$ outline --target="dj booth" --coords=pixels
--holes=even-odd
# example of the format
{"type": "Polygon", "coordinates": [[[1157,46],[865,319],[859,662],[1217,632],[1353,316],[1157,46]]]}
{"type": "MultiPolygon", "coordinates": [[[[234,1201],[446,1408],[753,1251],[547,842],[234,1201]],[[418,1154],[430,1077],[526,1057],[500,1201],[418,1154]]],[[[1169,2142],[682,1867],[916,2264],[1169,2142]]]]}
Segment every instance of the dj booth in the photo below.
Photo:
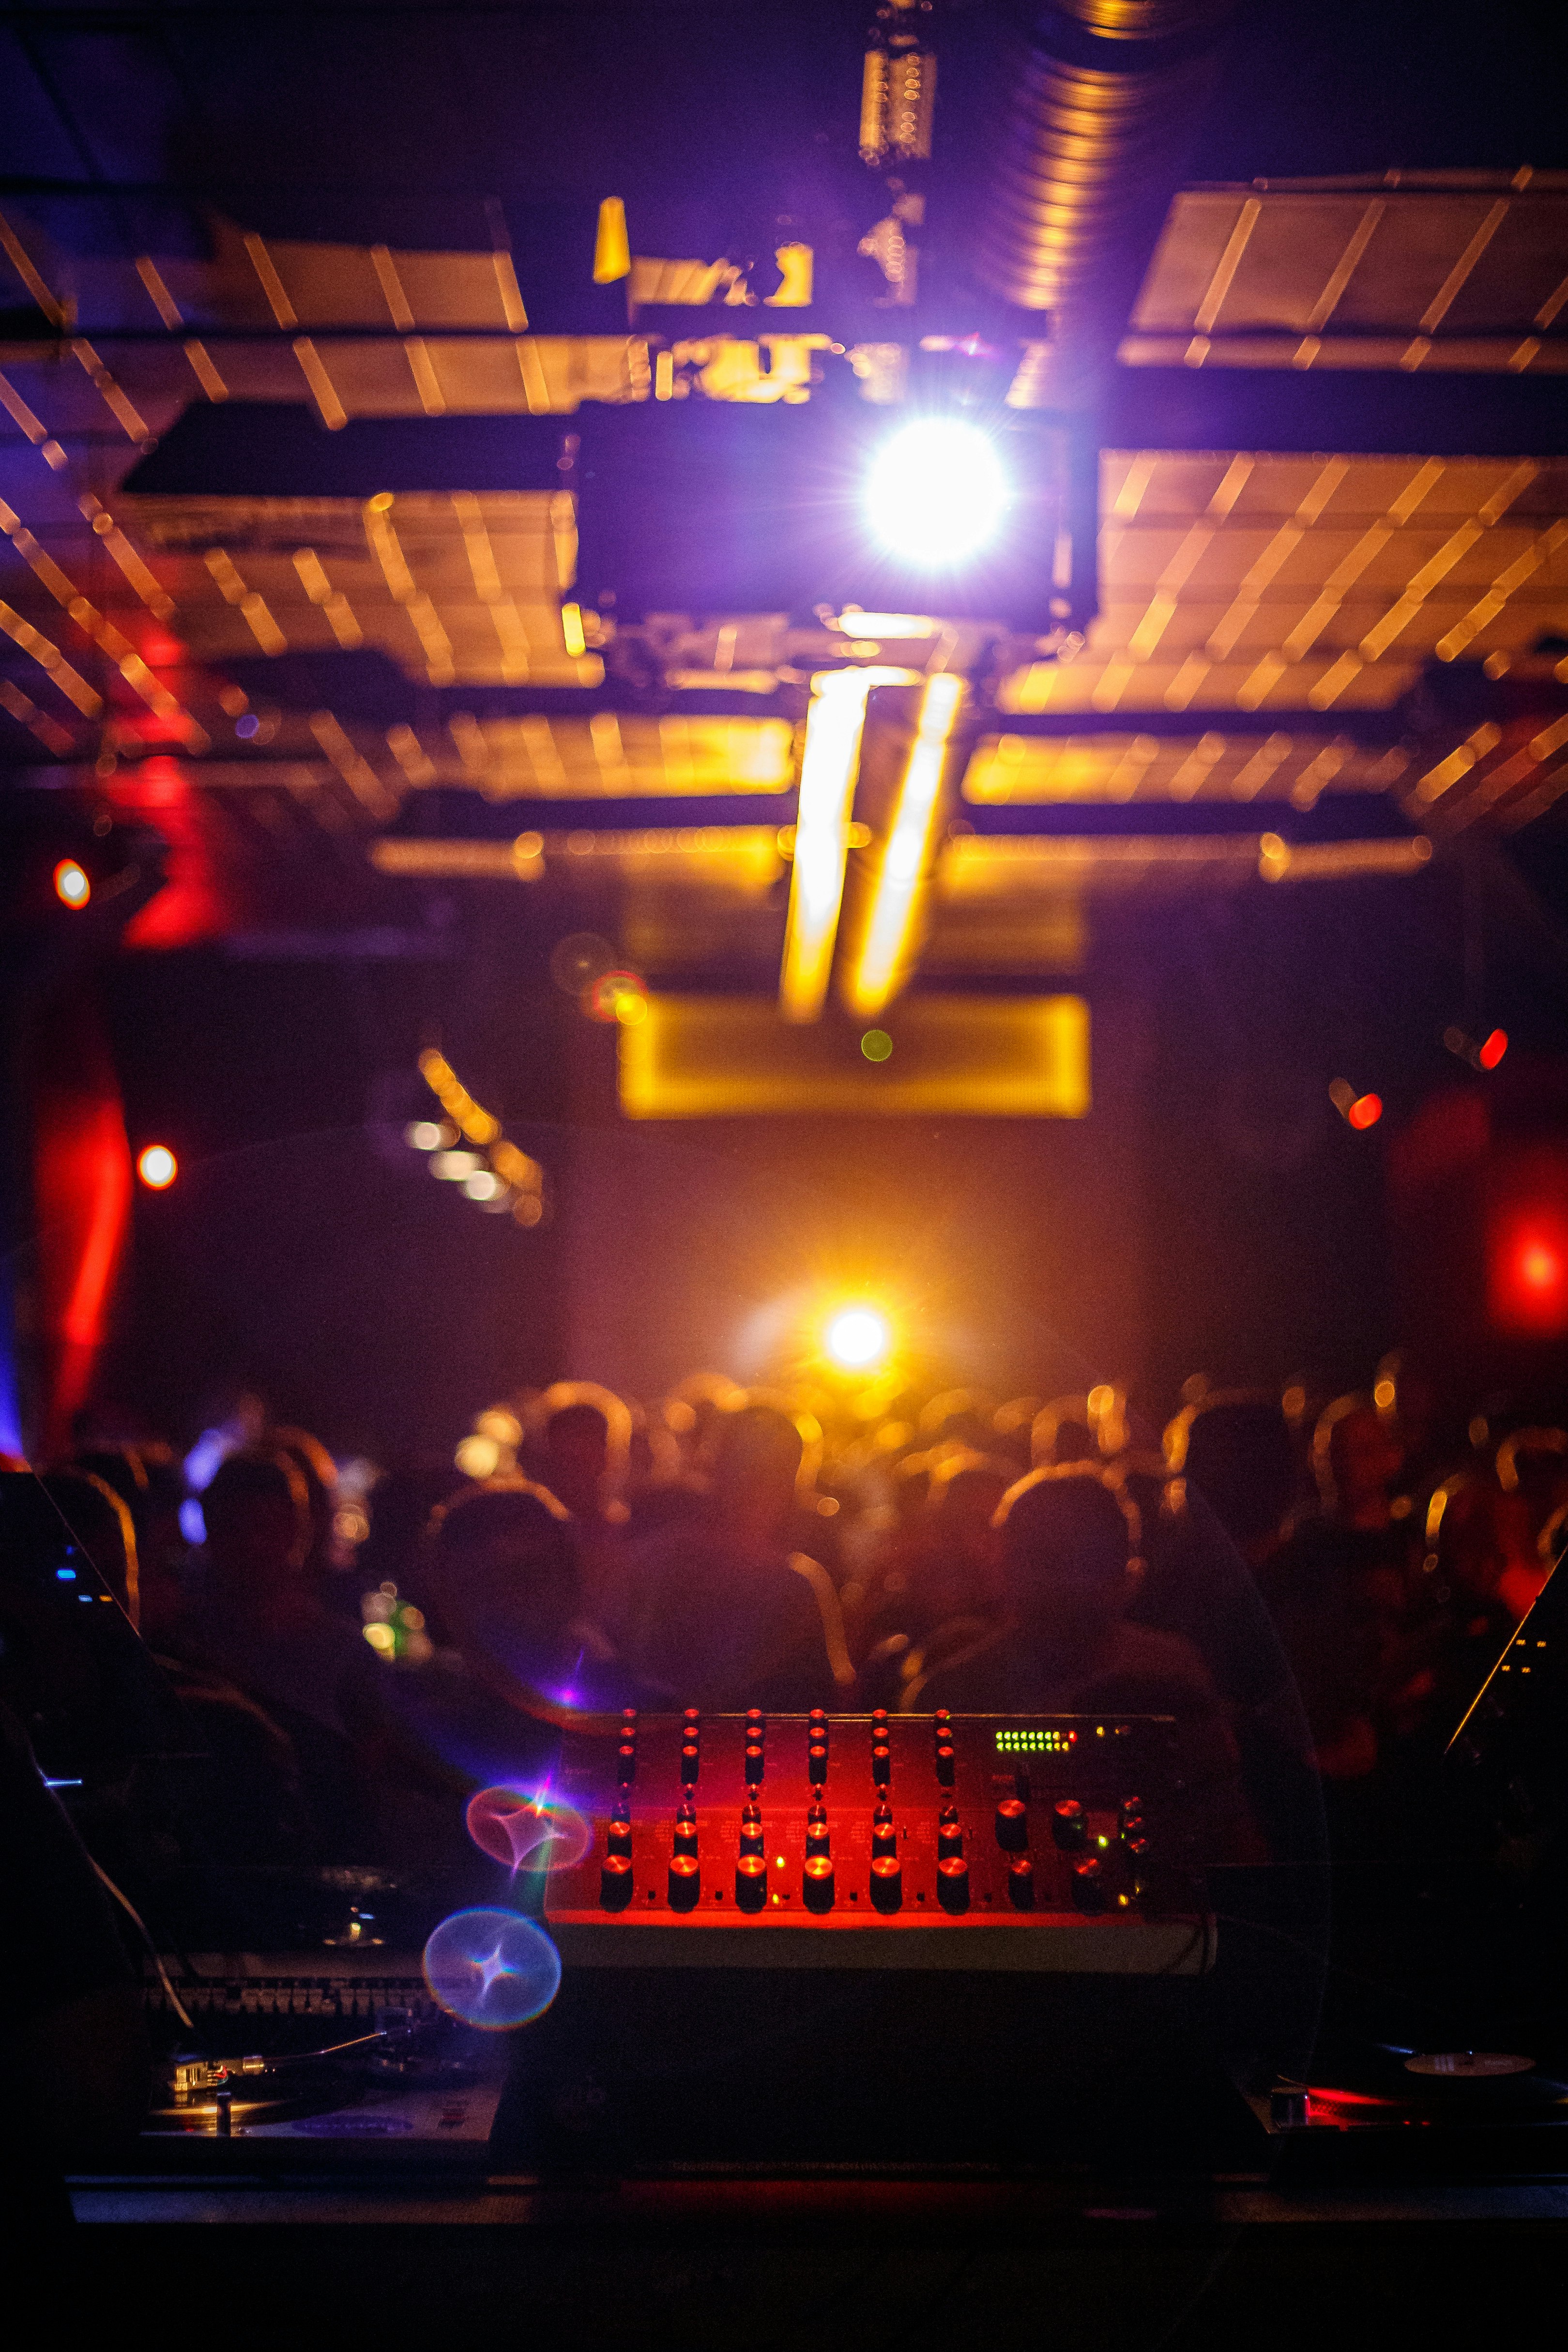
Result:
{"type": "Polygon", "coordinates": [[[1021,2346],[1069,2328],[1088,2342],[1319,2341],[1332,2324],[1423,2329],[1439,2343],[1482,2324],[1500,2263],[1515,2297],[1555,2278],[1568,2223],[1568,2093],[1549,2064],[1506,2050],[1420,2049],[1362,2035],[1354,2066],[1309,2057],[1328,1969],[1323,1878],[1202,1868],[1202,1791],[1176,1724],[1144,1717],[711,1717],[689,1711],[564,1732],[546,1801],[555,1837],[497,1876],[497,1895],[445,1920],[422,1949],[395,1934],[396,1905],[308,1951],[160,1956],[145,1991],[165,2061],[159,2103],[131,2165],[72,2183],[78,2275],[89,2289],[179,2273],[240,2343],[369,2326],[395,2343],[528,2326],[576,2344],[938,2345],[968,2334],[1021,2346]],[[530,1980],[540,1946],[559,1955],[559,1983],[530,1980]],[[159,2223],[228,2223],[171,2242],[159,2223]],[[531,2012],[507,2030],[486,2030],[509,2001],[531,2012]]]}

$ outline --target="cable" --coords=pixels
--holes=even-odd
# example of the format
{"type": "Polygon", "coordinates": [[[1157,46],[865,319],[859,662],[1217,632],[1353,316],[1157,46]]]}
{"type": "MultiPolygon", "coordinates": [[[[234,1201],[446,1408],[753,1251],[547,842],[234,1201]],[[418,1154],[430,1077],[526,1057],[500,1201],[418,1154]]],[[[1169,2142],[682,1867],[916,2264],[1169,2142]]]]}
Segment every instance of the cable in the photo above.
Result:
{"type": "Polygon", "coordinates": [[[125,1895],[96,1860],[89,1855],[92,1868],[97,1877],[131,1919],[145,1943],[172,2008],[189,2032],[196,2032],[193,2020],[176,1993],[163,1959],[139,1912],[125,1895]]]}

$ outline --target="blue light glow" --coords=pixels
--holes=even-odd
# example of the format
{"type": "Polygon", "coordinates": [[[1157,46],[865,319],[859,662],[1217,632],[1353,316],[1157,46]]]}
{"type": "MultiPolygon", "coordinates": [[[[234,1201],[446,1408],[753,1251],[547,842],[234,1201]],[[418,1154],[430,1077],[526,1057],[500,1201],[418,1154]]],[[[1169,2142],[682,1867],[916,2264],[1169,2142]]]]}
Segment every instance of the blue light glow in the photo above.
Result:
{"type": "Polygon", "coordinates": [[[67,1567],[61,1567],[55,1571],[57,1581],[77,1581],[77,1571],[73,1569],[67,1567]]]}
{"type": "Polygon", "coordinates": [[[485,2031],[507,2031],[531,2021],[551,2005],[562,1974],[559,1954],[548,1935],[520,1915],[498,1909],[473,1909],[452,1915],[434,1930],[423,1951],[423,1974],[432,1996],[446,2012],[485,2031]]]}

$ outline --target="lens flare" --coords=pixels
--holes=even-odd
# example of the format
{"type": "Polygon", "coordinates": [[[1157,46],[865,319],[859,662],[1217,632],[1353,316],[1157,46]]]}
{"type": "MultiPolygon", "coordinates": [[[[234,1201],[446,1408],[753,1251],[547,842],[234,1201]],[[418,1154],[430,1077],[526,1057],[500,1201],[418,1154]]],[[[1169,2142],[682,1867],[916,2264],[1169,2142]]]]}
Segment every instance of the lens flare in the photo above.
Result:
{"type": "Polygon", "coordinates": [[[571,1866],[585,1854],[593,1839],[590,1827],[572,1808],[543,1792],[536,1795],[497,1785],[482,1790],[470,1800],[465,1817],[469,1833],[484,1853],[516,1871],[527,1864],[531,1872],[549,1872],[571,1866]]]}
{"type": "Polygon", "coordinates": [[[846,1370],[859,1370],[870,1369],[881,1361],[888,1352],[891,1338],[885,1319],[873,1309],[858,1306],[841,1310],[829,1324],[825,1337],[826,1349],[832,1360],[846,1370]]]}
{"type": "Polygon", "coordinates": [[[560,1958],[549,1937],[529,1921],[509,1911],[480,1908],[453,1914],[435,1929],[423,1949],[423,1975],[432,1996],[447,2013],[485,2031],[504,2032],[531,2021],[550,2006],[560,1986],[560,1958]]]}
{"type": "Polygon", "coordinates": [[[865,492],[865,511],[875,535],[891,552],[909,562],[934,567],[959,563],[973,556],[995,536],[1008,502],[1008,486],[999,457],[989,436],[974,425],[952,418],[928,418],[904,426],[884,445],[873,464],[865,492]]]}

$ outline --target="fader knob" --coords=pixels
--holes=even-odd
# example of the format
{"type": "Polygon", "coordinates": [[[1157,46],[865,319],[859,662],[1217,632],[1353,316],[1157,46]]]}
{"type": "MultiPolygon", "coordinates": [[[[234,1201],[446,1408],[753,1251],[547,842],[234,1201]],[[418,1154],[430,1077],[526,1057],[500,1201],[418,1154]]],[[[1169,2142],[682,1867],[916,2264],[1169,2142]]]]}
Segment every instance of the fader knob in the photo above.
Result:
{"type": "Polygon", "coordinates": [[[629,1854],[612,1852],[601,1864],[601,1900],[603,1908],[612,1911],[623,1910],[630,1903],[633,1889],[633,1865],[629,1854]]]}
{"type": "Polygon", "coordinates": [[[1066,1800],[1056,1802],[1052,1809],[1051,1828],[1055,1843],[1060,1849],[1066,1852],[1080,1850],[1086,1845],[1088,1834],[1088,1819],[1082,1802],[1072,1800],[1066,1800]]]}
{"type": "Polygon", "coordinates": [[[995,1829],[998,1844],[1006,1852],[1021,1853],[1027,1848],[1029,1837],[1028,1808],[1021,1801],[1015,1797],[1001,1801],[996,1808],[995,1829]]]}
{"type": "Polygon", "coordinates": [[[753,1913],[762,1910],[767,1903],[767,1865],[765,1857],[759,1853],[744,1853],[737,1865],[735,1895],[737,1907],[743,1911],[753,1913]]]}
{"type": "Polygon", "coordinates": [[[901,1865],[895,1854],[889,1853],[875,1856],[871,1866],[870,1890],[873,1906],[879,1913],[889,1914],[898,1910],[902,1904],[902,1877],[901,1865]]]}
{"type": "Polygon", "coordinates": [[[937,1866],[937,1889],[941,1906],[950,1914],[961,1914],[967,1910],[969,1904],[969,1877],[967,1863],[960,1856],[952,1856],[939,1860],[937,1866]]]}
{"type": "Polygon", "coordinates": [[[1026,1856],[1020,1856],[1009,1863],[1008,1889],[1009,1900],[1014,1908],[1023,1912],[1035,1908],[1035,1881],[1032,1862],[1026,1856]]]}
{"type": "Polygon", "coordinates": [[[824,1913],[831,1909],[834,1902],[834,1871],[831,1860],[824,1854],[809,1855],[804,1864],[802,1894],[806,1907],[814,1913],[824,1913]]]}
{"type": "Polygon", "coordinates": [[[699,1864],[695,1854],[676,1853],[673,1857],[669,1867],[668,1897],[672,1910],[685,1912],[695,1907],[700,1893],[699,1864]]]}

